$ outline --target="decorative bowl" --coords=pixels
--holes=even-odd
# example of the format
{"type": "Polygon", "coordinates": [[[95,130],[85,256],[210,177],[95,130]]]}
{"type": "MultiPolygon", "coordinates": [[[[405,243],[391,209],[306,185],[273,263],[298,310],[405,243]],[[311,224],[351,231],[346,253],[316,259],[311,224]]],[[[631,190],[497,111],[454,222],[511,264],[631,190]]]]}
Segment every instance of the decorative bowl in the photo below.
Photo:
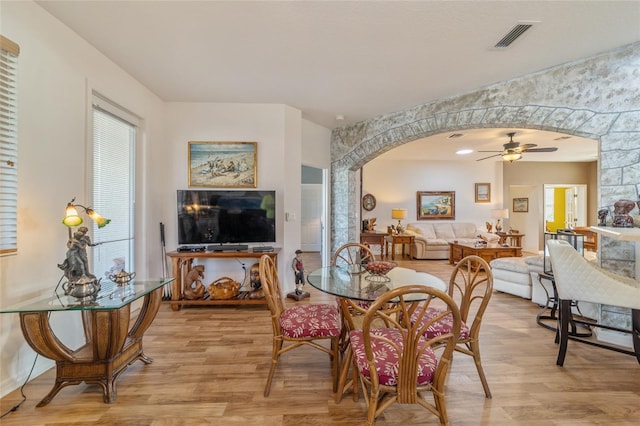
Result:
{"type": "Polygon", "coordinates": [[[373,261],[368,263],[367,263],[365,267],[369,274],[365,279],[370,281],[381,282],[391,281],[386,275],[387,273],[397,266],[397,264],[393,262],[385,261],[373,261]]]}

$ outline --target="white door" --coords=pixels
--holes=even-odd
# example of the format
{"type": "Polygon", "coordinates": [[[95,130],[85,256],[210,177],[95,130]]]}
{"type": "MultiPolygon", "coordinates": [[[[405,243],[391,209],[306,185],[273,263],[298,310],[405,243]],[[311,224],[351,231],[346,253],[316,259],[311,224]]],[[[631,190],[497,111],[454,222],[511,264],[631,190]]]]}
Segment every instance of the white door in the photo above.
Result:
{"type": "Polygon", "coordinates": [[[301,199],[301,250],[307,252],[307,251],[318,252],[322,249],[322,184],[302,184],[301,199]]]}

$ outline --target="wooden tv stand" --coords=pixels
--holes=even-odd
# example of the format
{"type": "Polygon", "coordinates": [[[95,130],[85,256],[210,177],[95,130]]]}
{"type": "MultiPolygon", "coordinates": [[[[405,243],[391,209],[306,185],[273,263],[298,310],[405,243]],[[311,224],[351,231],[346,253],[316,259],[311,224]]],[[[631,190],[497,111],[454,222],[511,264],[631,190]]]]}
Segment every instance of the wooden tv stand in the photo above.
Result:
{"type": "Polygon", "coordinates": [[[183,280],[186,275],[192,268],[194,259],[201,258],[226,259],[233,258],[252,258],[258,260],[265,254],[270,256],[277,265],[277,256],[280,249],[275,249],[271,252],[235,251],[207,252],[170,252],[166,255],[171,259],[173,276],[176,278],[172,283],[170,304],[173,310],[178,311],[184,305],[267,305],[266,299],[251,299],[247,297],[248,292],[242,290],[236,297],[229,299],[209,299],[211,298],[192,300],[188,300],[183,297],[183,280]]]}

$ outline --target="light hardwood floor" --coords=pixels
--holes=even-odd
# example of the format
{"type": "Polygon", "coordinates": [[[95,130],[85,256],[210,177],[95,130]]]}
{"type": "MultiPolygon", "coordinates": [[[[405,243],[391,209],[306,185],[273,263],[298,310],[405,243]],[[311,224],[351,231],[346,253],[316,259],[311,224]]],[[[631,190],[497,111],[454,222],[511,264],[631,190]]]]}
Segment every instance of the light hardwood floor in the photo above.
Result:
{"type": "MultiPolygon", "coordinates": [[[[271,332],[267,308],[254,306],[186,308],[176,312],[164,304],[145,338],[145,352],[155,360],[151,365],[135,362],[117,381],[118,399],[112,404],[103,404],[101,389],[96,385],[83,384],[62,389],[49,405],[38,409],[34,407],[53,385],[53,369],[28,383],[24,389],[27,399],[18,410],[0,420],[2,425],[212,425],[361,425],[365,423],[365,404],[362,397],[354,403],[349,395],[336,405],[331,390],[330,367],[327,355],[308,348],[296,349],[282,357],[268,399],[262,396],[270,361],[271,332]]],[[[481,333],[483,364],[494,399],[486,399],[471,358],[456,353],[447,386],[447,408],[452,425],[636,425],[640,420],[640,366],[634,357],[571,342],[564,367],[555,366],[557,350],[552,332],[535,324],[535,317],[539,308],[526,299],[495,292],[491,299],[481,333]]],[[[438,424],[437,418],[420,407],[394,404],[377,422],[377,426],[438,424]]],[[[396,259],[401,265],[428,272],[447,280],[451,269],[447,261],[408,261],[396,259]]],[[[2,414],[21,399],[19,390],[0,400],[2,414]]],[[[317,292],[307,284],[305,288],[312,294],[305,302],[333,302],[333,297],[317,292]]],[[[317,254],[304,253],[305,267],[308,272],[319,265],[317,254]]]]}

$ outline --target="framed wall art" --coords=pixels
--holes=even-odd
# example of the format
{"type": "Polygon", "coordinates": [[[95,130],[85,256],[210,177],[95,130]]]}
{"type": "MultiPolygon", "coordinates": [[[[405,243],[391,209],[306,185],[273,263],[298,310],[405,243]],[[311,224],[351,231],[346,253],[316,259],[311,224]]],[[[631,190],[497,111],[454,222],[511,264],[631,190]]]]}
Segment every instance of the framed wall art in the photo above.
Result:
{"type": "Polygon", "coordinates": [[[528,212],[528,205],[529,201],[528,198],[514,198],[513,201],[513,212],[528,212]]]}
{"type": "Polygon", "coordinates": [[[417,219],[420,220],[455,219],[455,191],[417,191],[417,219]]]}
{"type": "Polygon", "coordinates": [[[235,188],[257,188],[257,142],[194,142],[190,141],[188,145],[188,187],[235,188]]]}
{"type": "Polygon", "coordinates": [[[475,183],[475,203],[487,203],[491,202],[491,189],[490,183],[475,183]]]}

